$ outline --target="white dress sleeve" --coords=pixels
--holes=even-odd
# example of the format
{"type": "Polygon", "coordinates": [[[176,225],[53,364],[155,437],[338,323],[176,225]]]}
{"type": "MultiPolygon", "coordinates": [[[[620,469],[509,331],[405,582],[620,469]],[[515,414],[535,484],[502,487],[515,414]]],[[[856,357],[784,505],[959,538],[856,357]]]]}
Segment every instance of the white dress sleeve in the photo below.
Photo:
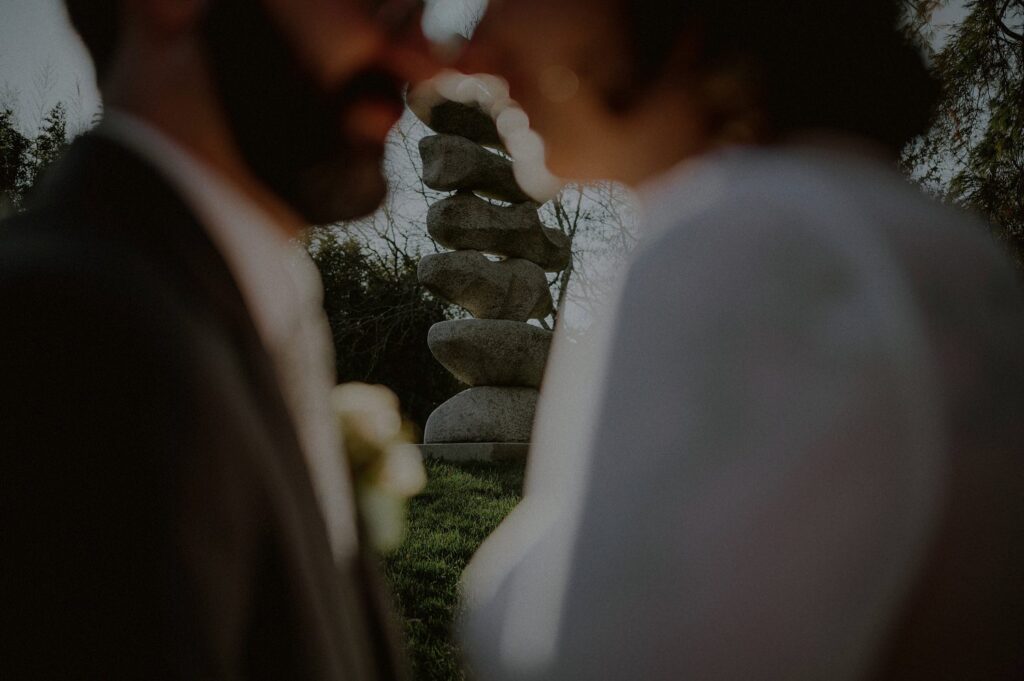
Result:
{"type": "Polygon", "coordinates": [[[879,246],[863,235],[832,234],[812,217],[764,204],[755,211],[736,206],[699,216],[655,239],[632,262],[615,320],[581,503],[576,516],[553,519],[551,529],[523,550],[486,603],[475,603],[465,619],[465,640],[475,678],[529,680],[826,679],[840,681],[863,675],[895,616],[925,549],[942,470],[927,356],[907,289],[879,246]]]}

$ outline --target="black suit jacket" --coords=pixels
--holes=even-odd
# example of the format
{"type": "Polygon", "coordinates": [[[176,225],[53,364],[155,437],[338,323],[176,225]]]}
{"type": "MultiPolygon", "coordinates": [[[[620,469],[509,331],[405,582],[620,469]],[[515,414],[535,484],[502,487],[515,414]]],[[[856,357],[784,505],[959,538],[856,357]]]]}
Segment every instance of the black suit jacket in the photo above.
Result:
{"type": "Polygon", "coordinates": [[[88,135],[76,142],[26,213],[0,225],[0,470],[3,566],[0,581],[0,678],[241,678],[386,679],[397,674],[383,616],[365,560],[335,565],[298,442],[267,356],[229,271],[202,227],[167,183],[140,158],[102,137],[88,135]]]}

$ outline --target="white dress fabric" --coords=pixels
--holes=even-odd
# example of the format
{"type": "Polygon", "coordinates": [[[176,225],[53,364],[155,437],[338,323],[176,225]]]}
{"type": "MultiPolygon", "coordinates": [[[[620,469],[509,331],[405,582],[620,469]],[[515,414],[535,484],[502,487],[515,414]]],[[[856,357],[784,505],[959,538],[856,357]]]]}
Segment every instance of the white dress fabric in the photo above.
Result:
{"type": "Polygon", "coordinates": [[[340,561],[355,555],[357,542],[354,500],[338,427],[330,406],[330,392],[334,385],[334,353],[329,326],[322,308],[323,288],[318,271],[306,251],[256,205],[216,173],[160,131],[139,118],[117,110],[108,110],[96,131],[138,153],[162,173],[200,219],[236,281],[261,340],[274,365],[284,401],[292,419],[324,519],[335,558],[340,561]]]}
{"type": "MultiPolygon", "coordinates": [[[[1022,318],[1007,321],[1004,337],[985,336],[992,311],[976,304],[994,290],[1020,311],[1012,272],[980,223],[929,201],[881,161],[841,148],[796,146],[730,149],[679,167],[642,192],[648,225],[605,314],[584,342],[556,338],[539,408],[524,500],[474,557],[463,578],[465,612],[459,629],[476,679],[495,680],[862,679],[874,669],[926,559],[944,506],[952,441],[967,446],[948,416],[955,400],[968,400],[946,352],[946,332],[1019,370],[1022,318]]],[[[989,388],[971,376],[960,382],[981,393],[989,388]]]]}

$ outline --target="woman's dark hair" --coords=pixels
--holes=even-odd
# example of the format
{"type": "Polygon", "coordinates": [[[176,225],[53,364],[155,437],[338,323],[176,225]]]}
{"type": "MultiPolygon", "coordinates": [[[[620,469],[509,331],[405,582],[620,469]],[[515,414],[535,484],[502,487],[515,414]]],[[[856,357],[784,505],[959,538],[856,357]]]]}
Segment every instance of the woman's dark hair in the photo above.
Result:
{"type": "MultiPolygon", "coordinates": [[[[897,150],[928,127],[940,89],[927,71],[918,52],[898,29],[899,12],[896,0],[788,0],[782,3],[765,0],[617,0],[623,13],[632,60],[629,95],[640,96],[645,89],[681,67],[689,78],[694,74],[728,71],[743,73],[770,135],[780,136],[801,130],[828,129],[864,135],[897,150]],[[678,67],[679,45],[685,38],[696,39],[695,50],[685,66],[678,67]]],[[[612,104],[625,105],[625,93],[618,93],[612,104]]]]}
{"type": "Polygon", "coordinates": [[[92,58],[98,80],[102,80],[109,67],[117,47],[120,23],[120,0],[65,0],[65,5],[72,24],[84,43],[92,58]]]}

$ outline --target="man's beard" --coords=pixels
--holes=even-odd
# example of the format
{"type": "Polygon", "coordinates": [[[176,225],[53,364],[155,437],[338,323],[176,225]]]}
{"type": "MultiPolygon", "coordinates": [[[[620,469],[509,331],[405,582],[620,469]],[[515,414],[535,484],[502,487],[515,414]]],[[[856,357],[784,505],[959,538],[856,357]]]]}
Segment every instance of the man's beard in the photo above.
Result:
{"type": "Polygon", "coordinates": [[[254,175],[312,226],[365,216],[378,207],[388,191],[382,172],[383,145],[347,139],[342,128],[346,112],[355,103],[368,97],[402,106],[401,84],[394,75],[379,69],[364,69],[329,92],[318,85],[310,72],[300,62],[286,36],[265,9],[263,0],[210,0],[204,28],[204,38],[213,79],[237,147],[254,175]]]}

